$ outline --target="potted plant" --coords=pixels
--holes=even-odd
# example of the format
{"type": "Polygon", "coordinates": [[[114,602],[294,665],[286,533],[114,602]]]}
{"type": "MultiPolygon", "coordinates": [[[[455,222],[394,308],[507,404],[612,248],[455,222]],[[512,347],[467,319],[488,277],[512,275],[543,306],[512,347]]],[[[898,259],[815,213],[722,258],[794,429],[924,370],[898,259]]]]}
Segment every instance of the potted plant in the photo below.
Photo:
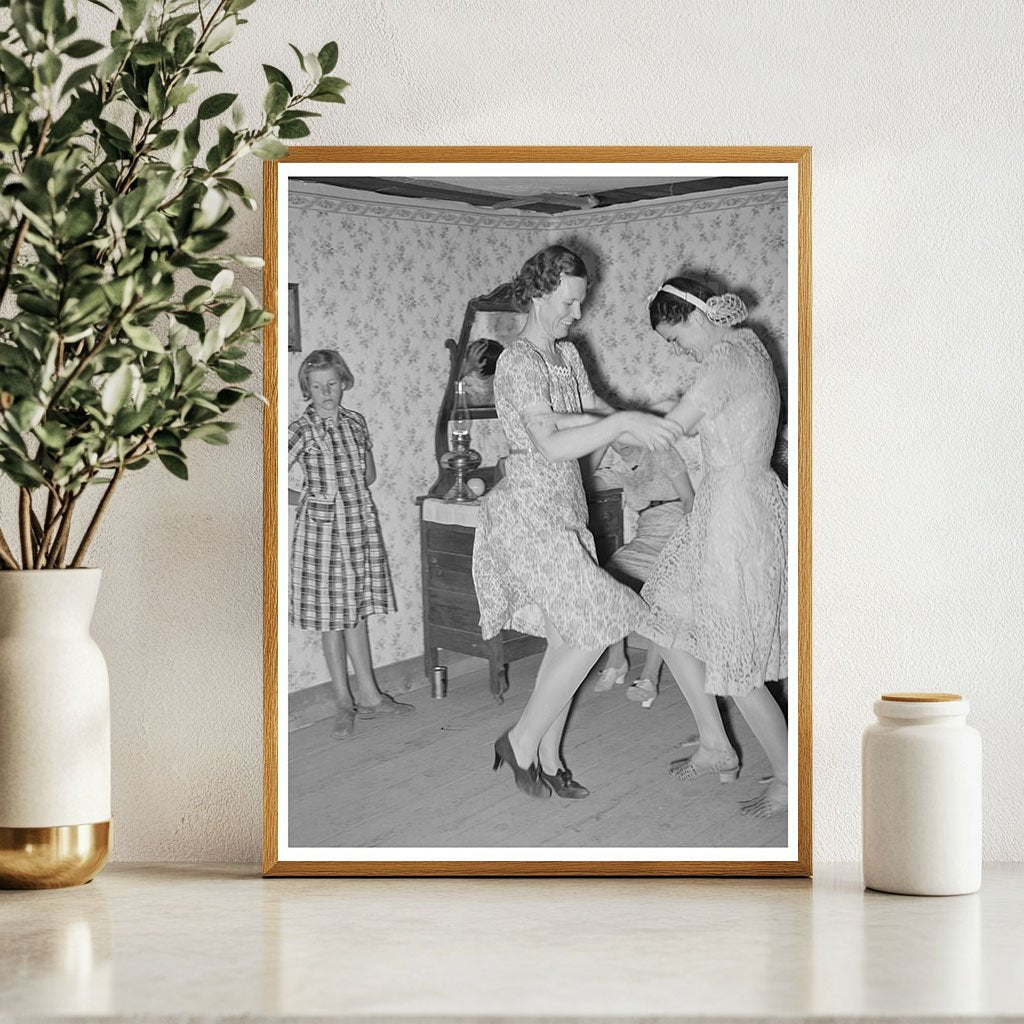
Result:
{"type": "Polygon", "coordinates": [[[231,408],[247,397],[245,355],[270,317],[252,294],[234,283],[232,266],[260,267],[259,258],[221,253],[236,206],[257,206],[233,172],[243,158],[277,159],[288,152],[281,141],[308,136],[309,104],[341,102],[346,82],[331,75],[339,57],[336,43],[299,57],[296,84],[277,68],[264,65],[268,85],[259,116],[250,124],[235,94],[209,92],[198,102],[199,76],[220,72],[214,57],[234,36],[253,0],[123,0],[109,7],[111,30],[106,44],[85,37],[61,0],[0,0],[0,486],[8,486],[7,520],[0,519],[0,886],[47,887],[85,882],[105,864],[109,845],[109,701],[105,663],[88,632],[101,570],[88,567],[88,552],[125,474],[156,463],[184,481],[190,443],[228,444],[231,408]]]}

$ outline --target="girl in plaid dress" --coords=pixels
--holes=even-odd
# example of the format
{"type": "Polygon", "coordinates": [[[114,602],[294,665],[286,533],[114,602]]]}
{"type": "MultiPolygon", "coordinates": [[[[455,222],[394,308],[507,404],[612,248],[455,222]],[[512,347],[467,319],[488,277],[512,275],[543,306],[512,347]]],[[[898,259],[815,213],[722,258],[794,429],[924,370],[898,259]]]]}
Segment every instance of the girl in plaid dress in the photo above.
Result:
{"type": "Polygon", "coordinates": [[[303,490],[289,490],[289,502],[298,506],[290,560],[289,622],[302,629],[320,631],[327,665],[339,710],[333,733],[340,737],[352,736],[356,717],[371,718],[410,713],[414,706],[400,703],[379,690],[373,673],[366,618],[373,614],[395,610],[394,594],[376,511],[369,489],[376,475],[369,434],[364,416],[341,406],[342,395],[355,381],[342,357],[333,350],[316,350],[304,359],[298,374],[300,391],[310,404],[289,427],[289,470],[298,462],[303,470],[303,490]],[[347,659],[353,663],[357,694],[350,690],[347,659]]]}

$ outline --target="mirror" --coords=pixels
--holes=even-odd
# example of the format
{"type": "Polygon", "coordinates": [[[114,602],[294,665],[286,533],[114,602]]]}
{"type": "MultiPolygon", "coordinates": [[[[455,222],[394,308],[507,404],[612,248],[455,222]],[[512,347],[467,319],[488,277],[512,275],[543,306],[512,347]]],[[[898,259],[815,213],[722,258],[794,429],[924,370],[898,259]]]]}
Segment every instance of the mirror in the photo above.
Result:
{"type": "Polygon", "coordinates": [[[484,481],[488,489],[495,483],[497,461],[505,452],[504,435],[497,423],[489,424],[481,421],[497,419],[493,394],[494,367],[501,352],[522,331],[527,315],[513,307],[511,285],[506,283],[489,293],[469,301],[458,340],[450,338],[445,342],[450,354],[450,370],[435,429],[435,453],[439,466],[439,477],[428,493],[430,497],[440,497],[447,492],[453,481],[452,473],[440,466],[441,457],[451,448],[448,426],[452,411],[458,381],[463,380],[473,426],[471,444],[482,456],[482,466],[473,473],[484,481]]]}

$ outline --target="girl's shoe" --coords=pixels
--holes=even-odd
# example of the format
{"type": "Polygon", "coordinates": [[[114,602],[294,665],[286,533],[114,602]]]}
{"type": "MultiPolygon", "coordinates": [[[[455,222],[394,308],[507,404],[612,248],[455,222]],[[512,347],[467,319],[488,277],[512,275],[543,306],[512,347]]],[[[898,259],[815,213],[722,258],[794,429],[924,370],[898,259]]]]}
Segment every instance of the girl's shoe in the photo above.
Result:
{"type": "Polygon", "coordinates": [[[540,798],[547,798],[551,796],[551,791],[547,784],[539,776],[539,771],[536,764],[531,764],[525,768],[519,765],[512,747],[509,737],[509,729],[494,744],[494,759],[493,770],[497,771],[503,762],[508,764],[513,772],[517,787],[523,792],[530,796],[540,798]]]}
{"type": "Polygon", "coordinates": [[[585,787],[574,780],[571,771],[566,768],[562,767],[553,774],[548,774],[541,768],[539,772],[539,777],[548,784],[556,796],[567,799],[581,799],[590,795],[590,791],[585,787]]]}
{"type": "Polygon", "coordinates": [[[629,668],[628,663],[623,666],[610,666],[603,669],[599,675],[595,683],[593,688],[595,692],[603,692],[610,691],[615,685],[622,685],[625,681],[629,668]]]}
{"type": "Polygon", "coordinates": [[[332,736],[339,739],[347,739],[353,737],[355,730],[355,725],[356,711],[353,706],[349,705],[344,707],[339,707],[332,730],[332,736]]]}
{"type": "Polygon", "coordinates": [[[355,710],[358,717],[362,719],[373,719],[381,717],[390,717],[406,715],[415,711],[415,705],[398,702],[389,694],[381,692],[381,702],[374,705],[356,705],[355,710]]]}
{"type": "Polygon", "coordinates": [[[718,774],[720,783],[734,782],[739,774],[739,762],[737,754],[731,747],[725,750],[701,746],[693,756],[670,762],[669,773],[675,778],[682,781],[689,781],[702,776],[718,774]],[[699,761],[695,760],[703,751],[707,757],[699,761]]]}
{"type": "Polygon", "coordinates": [[[658,688],[656,683],[650,679],[646,678],[636,680],[627,690],[626,695],[628,700],[642,703],[643,708],[650,708],[658,694],[658,688]]]}

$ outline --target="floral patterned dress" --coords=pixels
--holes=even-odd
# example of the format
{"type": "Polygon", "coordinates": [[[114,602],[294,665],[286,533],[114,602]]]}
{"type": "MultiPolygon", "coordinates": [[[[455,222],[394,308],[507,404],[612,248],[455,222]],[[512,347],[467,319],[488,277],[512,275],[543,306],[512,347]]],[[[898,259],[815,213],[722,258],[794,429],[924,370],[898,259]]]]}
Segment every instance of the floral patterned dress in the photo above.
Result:
{"type": "Polygon", "coordinates": [[[364,416],[352,410],[339,409],[336,420],[322,418],[311,404],[289,427],[288,452],[289,469],[300,462],[304,477],[291,548],[289,622],[302,629],[325,631],[351,628],[370,615],[395,610],[393,588],[375,506],[366,481],[367,454],[372,445],[364,416]]]}
{"type": "Polygon", "coordinates": [[[638,596],[603,571],[597,564],[593,537],[587,528],[587,505],[577,459],[552,463],[537,450],[523,422],[522,410],[542,404],[559,413],[579,413],[592,404],[593,393],[577,350],[567,341],[557,347],[565,366],[554,366],[525,339],[513,341],[498,360],[495,376],[495,406],[510,450],[503,478],[483,499],[474,543],[473,574],[481,614],[480,626],[486,640],[508,627],[537,636],[546,636],[545,616],[566,643],[577,648],[603,647],[622,638],[637,625],[645,608],[638,596]]]}
{"type": "Polygon", "coordinates": [[[698,425],[705,471],[691,511],[667,543],[642,593],[652,610],[640,632],[667,648],[683,648],[705,663],[707,692],[742,696],[768,680],[787,677],[788,567],[788,494],[770,465],[777,428],[780,398],[777,380],[769,357],[752,330],[735,330],[710,350],[686,396],[705,413],[698,425]]]}

